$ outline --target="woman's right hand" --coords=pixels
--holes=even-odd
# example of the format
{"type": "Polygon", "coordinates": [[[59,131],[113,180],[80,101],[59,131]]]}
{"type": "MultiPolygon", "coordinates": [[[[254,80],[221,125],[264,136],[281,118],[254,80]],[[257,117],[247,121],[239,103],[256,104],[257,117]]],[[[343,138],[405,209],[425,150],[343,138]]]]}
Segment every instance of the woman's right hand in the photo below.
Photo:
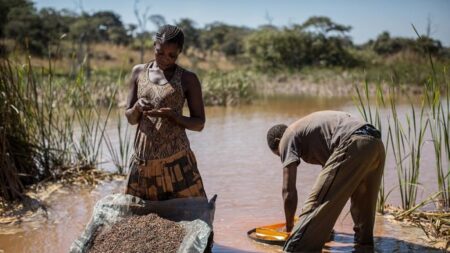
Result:
{"type": "Polygon", "coordinates": [[[144,98],[139,98],[136,102],[134,106],[134,107],[138,112],[142,113],[146,111],[152,110],[153,108],[153,106],[144,98]]]}

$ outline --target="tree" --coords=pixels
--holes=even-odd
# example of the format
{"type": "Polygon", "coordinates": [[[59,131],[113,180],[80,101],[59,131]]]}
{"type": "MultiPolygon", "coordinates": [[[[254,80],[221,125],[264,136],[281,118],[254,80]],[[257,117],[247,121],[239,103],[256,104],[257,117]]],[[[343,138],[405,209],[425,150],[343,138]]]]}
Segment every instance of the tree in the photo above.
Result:
{"type": "Polygon", "coordinates": [[[36,54],[41,55],[47,52],[47,48],[50,41],[50,36],[44,29],[42,24],[42,20],[33,7],[27,3],[23,6],[18,6],[10,9],[7,16],[8,21],[4,28],[4,33],[6,37],[15,39],[16,42],[23,48],[28,48],[31,54],[36,54]]]}
{"type": "Polygon", "coordinates": [[[162,15],[156,14],[149,16],[149,19],[155,26],[157,30],[164,25],[168,23],[166,22],[165,18],[162,15]]]}
{"type": "Polygon", "coordinates": [[[244,38],[252,31],[248,28],[244,27],[240,27],[228,25],[220,22],[215,22],[206,26],[206,28],[200,31],[200,45],[202,50],[209,51],[216,51],[224,53],[227,56],[234,56],[244,52],[244,38]]]}
{"type": "Polygon", "coordinates": [[[352,28],[334,23],[328,18],[324,17],[312,17],[304,23],[300,25],[293,25],[292,28],[276,29],[269,27],[262,28],[248,36],[245,42],[245,52],[255,66],[262,68],[299,68],[309,65],[332,66],[341,66],[350,67],[355,65],[359,62],[347,51],[347,47],[352,46],[351,39],[345,34],[352,28]]]}
{"type": "Polygon", "coordinates": [[[307,20],[301,25],[296,27],[298,28],[298,29],[315,33],[318,33],[327,36],[331,33],[337,33],[340,35],[347,33],[352,29],[351,26],[347,26],[335,23],[330,18],[321,16],[314,16],[312,17],[311,17],[307,20]]]}
{"type": "Polygon", "coordinates": [[[130,40],[130,36],[128,35],[126,30],[118,14],[108,11],[101,11],[93,14],[87,18],[91,24],[89,25],[94,29],[90,30],[96,33],[94,37],[95,41],[102,42],[106,42],[110,41],[116,44],[128,44],[130,40]]]}
{"type": "Polygon", "coordinates": [[[43,29],[47,34],[51,43],[57,43],[63,34],[69,33],[69,26],[73,19],[65,17],[59,12],[51,8],[44,8],[39,11],[39,15],[41,19],[43,29]]]}
{"type": "Polygon", "coordinates": [[[420,36],[422,37],[417,38],[415,47],[414,48],[416,52],[427,54],[429,53],[433,55],[439,55],[443,52],[443,48],[442,44],[439,40],[435,40],[429,37],[425,36],[420,36]]]}
{"type": "Polygon", "coordinates": [[[200,48],[200,44],[199,35],[200,35],[199,31],[195,26],[195,21],[192,20],[188,18],[183,18],[176,22],[177,26],[181,28],[185,35],[184,49],[183,49],[186,53],[189,48],[200,48]]]}
{"type": "Polygon", "coordinates": [[[30,13],[34,11],[33,3],[31,1],[27,0],[0,0],[0,38],[5,36],[4,30],[6,25],[11,19],[9,16],[10,11],[17,8],[26,10],[30,13]]]}
{"type": "Polygon", "coordinates": [[[151,38],[151,35],[150,38],[149,38],[146,26],[147,26],[147,22],[149,19],[149,12],[150,8],[148,5],[142,13],[139,9],[138,6],[139,1],[135,0],[134,9],[134,13],[136,18],[138,22],[139,33],[137,35],[138,40],[139,38],[140,44],[140,62],[143,63],[144,61],[144,56],[145,44],[146,40],[151,38]]]}

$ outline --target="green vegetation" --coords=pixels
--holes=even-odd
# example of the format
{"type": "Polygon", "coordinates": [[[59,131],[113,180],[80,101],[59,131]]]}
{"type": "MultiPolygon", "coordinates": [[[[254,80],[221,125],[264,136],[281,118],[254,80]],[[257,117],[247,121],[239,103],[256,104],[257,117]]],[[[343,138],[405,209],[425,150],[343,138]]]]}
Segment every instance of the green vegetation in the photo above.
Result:
{"type": "Polygon", "coordinates": [[[349,67],[357,65],[357,60],[350,54],[346,48],[351,42],[345,34],[352,28],[336,24],[326,17],[312,17],[301,25],[294,25],[290,28],[278,29],[262,29],[249,35],[246,41],[246,53],[254,65],[262,69],[271,68],[300,68],[306,66],[340,66],[349,67]]]}
{"type": "Polygon", "coordinates": [[[68,79],[54,79],[51,60],[48,68],[35,71],[30,63],[24,65],[14,64],[7,60],[0,60],[0,69],[0,136],[0,200],[10,201],[22,198],[26,186],[42,181],[59,179],[70,169],[85,170],[96,166],[100,148],[111,109],[114,103],[116,93],[114,89],[108,96],[108,110],[100,116],[100,110],[90,90],[90,82],[86,81],[81,70],[75,80],[68,79]]]}
{"type": "Polygon", "coordinates": [[[119,174],[123,174],[127,171],[128,165],[129,160],[131,152],[131,144],[132,138],[129,126],[127,123],[124,130],[123,128],[123,124],[121,120],[122,116],[119,112],[116,118],[118,119],[117,126],[117,135],[119,143],[116,144],[112,142],[108,134],[106,136],[105,142],[110,155],[110,157],[119,174]]]}
{"type": "MultiPolygon", "coordinates": [[[[420,108],[416,109],[417,101],[410,101],[410,111],[400,112],[397,106],[401,101],[396,88],[392,87],[387,94],[383,93],[379,85],[376,90],[377,97],[375,106],[370,100],[368,84],[364,85],[365,96],[362,96],[357,86],[355,100],[362,115],[366,120],[381,129],[386,126],[381,123],[386,122],[388,129],[386,147],[391,146],[396,168],[402,205],[402,209],[414,211],[433,200],[438,209],[445,212],[450,209],[450,156],[449,152],[450,96],[450,85],[445,78],[447,74],[444,67],[443,79],[438,78],[436,67],[432,57],[433,51],[426,47],[424,51],[429,52],[430,74],[424,86],[420,102],[420,108]],[[431,137],[433,143],[435,158],[435,168],[438,186],[438,192],[432,195],[429,199],[417,204],[417,191],[420,184],[420,178],[422,149],[427,132],[431,137]],[[380,108],[385,106],[386,97],[388,99],[389,113],[383,121],[380,117],[380,108]],[[446,159],[447,168],[443,167],[446,159]]],[[[387,197],[383,184],[380,190],[378,211],[383,212],[387,197]]]]}
{"type": "MultiPolygon", "coordinates": [[[[343,83],[360,82],[366,80],[370,83],[388,83],[393,85],[422,86],[426,81],[430,73],[423,56],[429,51],[438,69],[448,66],[450,59],[450,49],[442,46],[441,42],[428,36],[421,36],[417,39],[394,37],[383,31],[378,37],[362,45],[354,45],[349,35],[352,27],[336,23],[327,17],[311,17],[301,24],[294,24],[284,27],[265,25],[255,29],[214,22],[198,28],[194,20],[183,18],[173,23],[182,27],[186,34],[184,53],[180,60],[183,65],[199,73],[219,71],[229,72],[236,69],[251,69],[261,75],[283,73],[300,74],[309,79],[325,79],[334,80],[334,77],[323,77],[323,73],[328,71],[340,75],[349,73],[343,83]]],[[[30,0],[1,0],[0,37],[0,50],[3,55],[20,60],[20,55],[32,53],[32,65],[45,66],[46,58],[51,57],[58,60],[54,73],[75,77],[82,65],[88,78],[101,72],[129,72],[133,65],[149,60],[153,43],[151,37],[154,32],[147,29],[148,21],[159,27],[167,22],[163,16],[149,13],[149,9],[135,1],[136,24],[124,25],[116,13],[109,11],[101,11],[93,13],[76,13],[66,10],[57,11],[49,8],[36,10],[30,0]],[[62,47],[57,53],[55,47],[62,47]]],[[[440,71],[436,77],[441,84],[444,78],[448,78],[448,73],[440,71]]]]}
{"type": "MultiPolygon", "coordinates": [[[[431,76],[424,88],[423,94],[420,98],[420,107],[417,109],[417,101],[410,101],[410,109],[402,110],[398,109],[397,105],[403,103],[393,87],[388,94],[383,94],[378,86],[377,91],[377,103],[373,104],[369,99],[367,83],[364,88],[366,96],[361,96],[358,86],[356,88],[357,96],[355,100],[364,118],[381,129],[387,126],[388,130],[385,143],[387,152],[391,146],[394,159],[398,182],[398,187],[394,187],[386,193],[384,182],[384,176],[379,193],[377,211],[384,214],[387,209],[398,220],[407,220],[422,229],[430,241],[436,241],[440,239],[447,242],[444,247],[448,248],[450,221],[448,220],[450,207],[450,187],[450,163],[449,148],[450,96],[449,92],[450,86],[448,82],[437,84],[435,77],[431,76]],[[418,189],[421,185],[421,172],[434,169],[436,171],[437,185],[437,190],[424,199],[417,199],[418,189]],[[430,138],[433,144],[435,163],[421,163],[423,143],[430,138]],[[388,198],[391,192],[398,188],[401,199],[401,209],[397,209],[387,205],[388,198]],[[385,106],[389,106],[388,115],[380,116],[379,112],[385,106]],[[430,210],[429,204],[434,204],[435,210],[430,210]],[[389,100],[388,105],[384,103],[385,97],[389,100]],[[442,95],[441,89],[445,90],[442,95]],[[443,165],[447,163],[447,168],[443,165]]],[[[385,170],[391,169],[386,166],[385,170]]]]}
{"type": "Polygon", "coordinates": [[[206,105],[219,105],[223,106],[241,104],[249,103],[254,96],[254,82],[255,78],[250,72],[236,71],[227,73],[214,71],[207,73],[202,81],[203,89],[204,101],[206,105]]]}
{"type": "Polygon", "coordinates": [[[431,77],[427,85],[426,100],[430,108],[429,117],[430,131],[433,143],[435,158],[435,166],[438,182],[438,188],[440,193],[439,197],[439,205],[447,210],[450,209],[450,145],[449,147],[450,137],[450,92],[449,94],[450,87],[447,82],[444,94],[441,95],[440,89],[434,78],[431,77]],[[443,162],[445,158],[447,163],[447,167],[446,169],[443,162]]]}

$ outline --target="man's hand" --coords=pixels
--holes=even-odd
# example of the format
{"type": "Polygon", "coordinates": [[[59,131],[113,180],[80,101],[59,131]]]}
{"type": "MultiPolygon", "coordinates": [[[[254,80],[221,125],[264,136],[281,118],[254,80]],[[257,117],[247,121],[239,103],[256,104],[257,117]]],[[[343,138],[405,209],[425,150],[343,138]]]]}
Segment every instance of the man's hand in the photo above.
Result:
{"type": "Polygon", "coordinates": [[[286,227],[284,229],[285,231],[284,232],[290,233],[292,231],[294,224],[293,223],[288,225],[288,223],[286,223],[286,227]]]}
{"type": "Polygon", "coordinates": [[[279,232],[283,232],[290,233],[292,229],[292,227],[288,232],[288,228],[285,226],[281,228],[280,227],[279,232]]]}

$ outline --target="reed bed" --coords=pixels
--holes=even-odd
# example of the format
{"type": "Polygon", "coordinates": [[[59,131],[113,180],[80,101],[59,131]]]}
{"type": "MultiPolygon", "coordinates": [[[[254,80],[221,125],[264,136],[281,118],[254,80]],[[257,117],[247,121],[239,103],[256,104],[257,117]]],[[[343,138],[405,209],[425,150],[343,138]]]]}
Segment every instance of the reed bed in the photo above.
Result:
{"type": "Polygon", "coordinates": [[[108,107],[105,112],[101,112],[91,88],[93,84],[85,79],[82,68],[75,78],[55,78],[53,71],[53,63],[49,59],[48,68],[34,69],[29,61],[23,65],[13,62],[8,59],[0,59],[0,66],[0,199],[1,203],[24,199],[24,191],[27,186],[43,181],[54,180],[68,170],[93,169],[99,158],[101,146],[111,110],[115,104],[116,87],[108,95],[108,107]]]}
{"type": "Polygon", "coordinates": [[[118,143],[113,143],[109,135],[107,133],[106,137],[105,142],[110,155],[111,160],[119,174],[123,174],[127,172],[131,151],[131,132],[128,123],[124,127],[121,119],[123,115],[123,113],[118,112],[117,118],[118,120],[116,130],[116,135],[118,139],[118,143]]]}
{"type": "MultiPolygon", "coordinates": [[[[437,72],[430,55],[429,60],[431,68],[429,77],[423,87],[422,95],[409,98],[409,109],[401,110],[397,106],[402,103],[399,86],[394,86],[387,92],[382,92],[381,88],[376,87],[376,101],[371,101],[367,82],[363,87],[355,86],[356,93],[354,100],[363,118],[381,130],[386,127],[388,131],[382,131],[388,157],[393,156],[395,162],[394,166],[397,176],[398,184],[386,193],[384,179],[380,188],[377,212],[384,213],[389,206],[389,212],[394,213],[396,219],[403,220],[408,220],[422,229],[430,239],[442,238],[450,242],[450,221],[449,217],[450,205],[450,87],[447,79],[436,78],[437,72]],[[429,170],[434,169],[437,181],[436,191],[423,200],[417,198],[418,190],[421,186],[421,173],[424,169],[429,170]],[[422,163],[423,149],[425,142],[432,142],[434,154],[434,161],[422,163]],[[401,209],[393,208],[387,204],[389,194],[395,189],[398,189],[401,202],[401,209]],[[386,111],[386,115],[380,116],[380,109],[386,111]],[[434,210],[430,211],[430,204],[434,204],[434,210]]],[[[446,67],[440,70],[446,75],[446,67]]]]}

